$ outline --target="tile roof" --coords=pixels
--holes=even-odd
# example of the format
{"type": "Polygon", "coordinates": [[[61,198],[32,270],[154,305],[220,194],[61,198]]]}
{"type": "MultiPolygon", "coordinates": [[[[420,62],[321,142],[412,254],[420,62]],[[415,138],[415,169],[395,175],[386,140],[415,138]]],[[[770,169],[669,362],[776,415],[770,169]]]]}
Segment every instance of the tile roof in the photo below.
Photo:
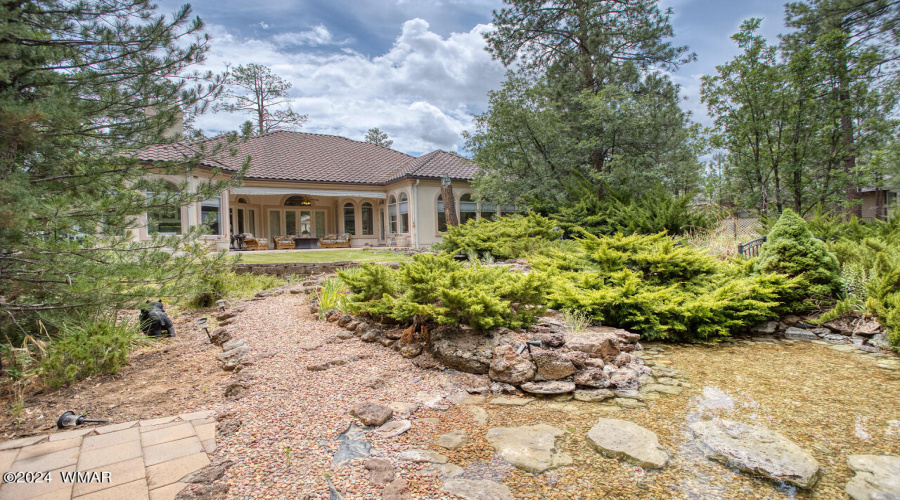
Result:
{"type": "MultiPolygon", "coordinates": [[[[238,154],[231,156],[224,152],[202,160],[202,165],[237,171],[247,156],[251,156],[251,166],[244,179],[277,180],[366,184],[381,184],[409,177],[440,177],[445,173],[456,179],[472,179],[476,169],[474,163],[458,155],[438,150],[417,158],[385,147],[332,135],[279,131],[252,138],[234,145],[238,154]]],[[[223,138],[214,138],[198,143],[190,144],[180,143],[152,146],[135,153],[136,158],[147,161],[184,160],[197,154],[202,146],[221,142],[223,138]]]]}

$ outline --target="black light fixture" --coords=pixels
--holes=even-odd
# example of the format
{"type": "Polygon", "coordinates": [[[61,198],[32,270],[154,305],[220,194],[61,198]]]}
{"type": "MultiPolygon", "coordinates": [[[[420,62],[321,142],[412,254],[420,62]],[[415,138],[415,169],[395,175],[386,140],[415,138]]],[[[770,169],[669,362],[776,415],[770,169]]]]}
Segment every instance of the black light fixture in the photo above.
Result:
{"type": "Polygon", "coordinates": [[[61,415],[57,421],[57,429],[63,429],[67,427],[72,427],[84,424],[85,423],[108,423],[110,420],[88,419],[82,415],[77,415],[72,411],[66,411],[61,415]]]}
{"type": "Polygon", "coordinates": [[[206,334],[211,343],[211,337],[208,328],[209,328],[207,323],[208,319],[207,320],[206,316],[195,321],[195,324],[197,324],[199,328],[203,330],[206,334]]]}

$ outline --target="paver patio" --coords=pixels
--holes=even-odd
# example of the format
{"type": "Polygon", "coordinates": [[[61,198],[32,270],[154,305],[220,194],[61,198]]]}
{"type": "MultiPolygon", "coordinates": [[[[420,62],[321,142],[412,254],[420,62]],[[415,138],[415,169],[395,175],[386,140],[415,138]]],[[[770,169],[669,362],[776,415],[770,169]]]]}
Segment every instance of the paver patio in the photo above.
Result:
{"type": "Polygon", "coordinates": [[[26,481],[26,477],[13,478],[21,482],[10,482],[5,476],[0,489],[0,500],[72,499],[87,500],[147,499],[152,500],[173,499],[188,484],[180,481],[210,464],[209,454],[215,450],[215,422],[210,411],[199,411],[176,416],[79,429],[19,439],[0,443],[0,473],[42,473],[40,482],[26,481]],[[74,472],[82,473],[74,478],[74,472]]]}

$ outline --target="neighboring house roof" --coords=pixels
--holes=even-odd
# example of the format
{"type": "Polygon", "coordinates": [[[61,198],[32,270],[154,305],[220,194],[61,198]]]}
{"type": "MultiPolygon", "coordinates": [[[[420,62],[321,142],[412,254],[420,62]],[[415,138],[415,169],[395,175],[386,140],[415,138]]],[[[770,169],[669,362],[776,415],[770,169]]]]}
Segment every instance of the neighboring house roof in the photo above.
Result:
{"type": "MultiPolygon", "coordinates": [[[[244,180],[277,180],[364,184],[384,184],[404,178],[433,177],[439,178],[446,173],[452,178],[469,180],[473,178],[476,168],[473,162],[455,154],[438,150],[417,158],[382,146],[331,135],[281,131],[250,138],[231,146],[238,151],[234,157],[226,153],[217,154],[215,158],[201,160],[202,165],[237,171],[247,156],[251,156],[251,166],[244,180]]],[[[183,160],[194,156],[202,144],[213,145],[223,139],[215,138],[195,144],[180,143],[148,147],[136,153],[137,158],[147,161],[160,161],[183,160]]]]}

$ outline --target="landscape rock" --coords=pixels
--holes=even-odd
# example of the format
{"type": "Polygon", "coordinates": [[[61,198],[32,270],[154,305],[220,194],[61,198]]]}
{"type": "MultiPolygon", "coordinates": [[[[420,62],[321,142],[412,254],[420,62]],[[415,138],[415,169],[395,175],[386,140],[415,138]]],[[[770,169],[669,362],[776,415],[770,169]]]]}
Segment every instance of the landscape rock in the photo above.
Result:
{"type": "Polygon", "coordinates": [[[627,367],[623,367],[612,373],[609,379],[609,385],[621,389],[635,389],[639,387],[639,376],[637,372],[627,367]]]}
{"type": "Polygon", "coordinates": [[[560,440],[566,431],[544,424],[537,424],[532,426],[490,428],[486,435],[487,441],[494,447],[501,458],[511,464],[527,472],[540,473],[549,469],[571,464],[573,459],[569,454],[562,451],[560,440]]]}
{"type": "Polygon", "coordinates": [[[615,397],[615,393],[613,391],[606,389],[594,389],[592,390],[576,390],[574,393],[574,399],[579,401],[588,402],[600,402],[615,397]]]}
{"type": "Polygon", "coordinates": [[[439,410],[448,410],[450,405],[445,402],[445,395],[441,393],[422,391],[416,393],[415,399],[419,403],[428,408],[439,410]]]}
{"type": "Polygon", "coordinates": [[[430,450],[416,449],[410,449],[401,452],[397,457],[401,460],[422,463],[432,463],[445,464],[449,462],[449,458],[443,455],[430,450]]]}
{"type": "Polygon", "coordinates": [[[618,367],[622,367],[627,365],[633,361],[634,357],[630,354],[626,352],[622,352],[616,357],[613,364],[618,367]]]}
{"type": "Polygon", "coordinates": [[[455,450],[465,445],[468,441],[468,437],[465,431],[461,430],[454,430],[440,435],[434,440],[434,444],[451,450],[455,450]]]}
{"type": "Polygon", "coordinates": [[[609,378],[602,368],[594,367],[587,367],[575,373],[574,380],[575,384],[588,387],[604,388],[609,386],[609,378]]]}
{"type": "Polygon", "coordinates": [[[223,351],[229,351],[236,348],[246,344],[246,339],[232,339],[222,344],[223,351]]]}
{"type": "Polygon", "coordinates": [[[575,371],[575,366],[565,353],[555,350],[534,349],[532,352],[532,358],[537,368],[537,374],[535,378],[538,380],[555,380],[564,378],[572,375],[575,371]]]}
{"type": "Polygon", "coordinates": [[[810,340],[818,339],[818,335],[810,331],[801,328],[793,327],[788,327],[784,333],[784,337],[789,339],[810,340]]]}
{"type": "Polygon", "coordinates": [[[230,333],[228,332],[226,328],[217,328],[210,333],[210,340],[213,344],[221,346],[227,342],[232,338],[230,333]]]}
{"type": "Polygon", "coordinates": [[[384,439],[392,438],[403,434],[411,428],[411,422],[408,420],[394,420],[384,424],[374,431],[377,436],[384,439]]]}
{"type": "Polygon", "coordinates": [[[369,481],[374,484],[387,484],[395,480],[395,471],[393,466],[390,461],[382,459],[370,458],[365,462],[364,467],[365,469],[370,471],[369,481]]]}
{"type": "Polygon", "coordinates": [[[394,340],[392,340],[385,337],[380,337],[378,340],[379,343],[385,347],[391,347],[397,342],[394,340]]]}
{"type": "Polygon", "coordinates": [[[874,319],[870,318],[864,318],[856,323],[852,333],[858,335],[870,336],[882,331],[882,325],[874,319]]]}
{"type": "Polygon", "coordinates": [[[564,332],[560,331],[561,332],[554,332],[543,334],[538,336],[537,339],[541,341],[542,345],[553,348],[559,348],[566,344],[565,336],[564,332]]]}
{"type": "Polygon", "coordinates": [[[452,478],[444,482],[443,491],[460,497],[467,500],[513,500],[514,498],[511,492],[507,486],[488,480],[470,480],[466,479],[452,478]]]}
{"type": "Polygon", "coordinates": [[[382,492],[382,500],[411,500],[411,493],[408,487],[408,484],[406,480],[402,478],[397,478],[386,486],[382,492]]]}
{"type": "Polygon", "coordinates": [[[493,358],[490,364],[489,375],[491,379],[500,382],[512,384],[520,384],[533,379],[537,370],[527,350],[523,351],[521,354],[516,354],[516,349],[510,345],[502,345],[495,348],[493,352],[493,358]]]}
{"type": "Polygon", "coordinates": [[[528,404],[532,402],[533,400],[529,398],[513,397],[493,397],[489,402],[489,404],[501,406],[523,406],[528,404]]]}
{"type": "Polygon", "coordinates": [[[418,356],[422,353],[423,349],[423,345],[412,341],[412,343],[407,343],[402,345],[400,349],[400,354],[405,358],[413,358],[418,356]]]}
{"type": "Polygon", "coordinates": [[[355,417],[362,421],[365,426],[381,426],[393,416],[393,411],[390,407],[366,401],[354,406],[350,413],[355,417]]]}
{"type": "Polygon", "coordinates": [[[633,334],[625,330],[609,327],[590,327],[581,332],[566,332],[566,345],[570,350],[585,352],[589,357],[596,358],[601,358],[607,363],[611,363],[621,351],[619,345],[622,337],[633,334]]]}
{"type": "Polygon", "coordinates": [[[466,471],[461,467],[451,463],[445,464],[433,464],[424,469],[422,469],[428,473],[446,478],[453,478],[461,475],[466,471]]]}
{"type": "Polygon", "coordinates": [[[473,419],[477,425],[482,426],[486,426],[488,422],[489,418],[487,411],[483,408],[479,406],[470,406],[466,408],[472,415],[473,419]]]}
{"type": "Polygon", "coordinates": [[[505,383],[495,382],[490,385],[490,392],[494,395],[513,395],[517,393],[515,386],[505,383]]]}
{"type": "Polygon", "coordinates": [[[829,333],[822,335],[823,339],[831,343],[838,344],[844,344],[849,343],[850,340],[849,337],[838,334],[829,333]]]}
{"type": "Polygon", "coordinates": [[[707,457],[734,467],[751,474],[794,485],[803,488],[811,488],[816,482],[819,465],[815,458],[782,435],[762,427],[717,418],[709,421],[695,422],[689,426],[701,442],[707,457]]]}
{"type": "Polygon", "coordinates": [[[462,329],[451,327],[444,327],[435,330],[431,335],[431,352],[434,358],[450,368],[470,373],[489,373],[494,349],[504,337],[499,337],[488,336],[469,329],[462,329]]]}
{"type": "Polygon", "coordinates": [[[750,330],[752,334],[761,335],[774,335],[778,327],[778,321],[768,321],[754,325],[750,330]]]}
{"type": "Polygon", "coordinates": [[[309,371],[322,371],[326,370],[331,366],[326,362],[324,363],[319,363],[315,364],[307,365],[306,369],[309,371]]]}
{"type": "Polygon", "coordinates": [[[360,340],[367,342],[374,342],[379,340],[380,336],[379,331],[375,329],[369,329],[360,335],[360,340]]]}
{"type": "Polygon", "coordinates": [[[881,333],[873,336],[868,342],[868,344],[882,349],[891,349],[891,345],[888,339],[886,334],[881,333]]]}
{"type": "Polygon", "coordinates": [[[845,490],[852,500],[893,500],[900,499],[900,456],[880,455],[849,455],[847,459],[849,467],[857,474],[847,483],[845,490]]]}
{"type": "Polygon", "coordinates": [[[343,327],[347,326],[351,321],[353,321],[352,317],[348,315],[341,315],[337,320],[337,322],[338,326],[343,327]]]}
{"type": "Polygon", "coordinates": [[[551,395],[571,393],[575,390],[575,383],[563,381],[547,381],[545,382],[529,382],[521,385],[522,390],[526,392],[536,394],[551,395]]]}
{"type": "Polygon", "coordinates": [[[250,346],[242,345],[236,348],[222,353],[217,356],[219,360],[226,364],[228,364],[230,360],[234,360],[231,364],[238,363],[247,355],[251,352],[250,346]]]}
{"type": "Polygon", "coordinates": [[[630,421],[602,418],[587,432],[588,444],[597,451],[611,458],[621,458],[629,462],[644,468],[662,468],[668,460],[668,455],[659,443],[658,438],[655,433],[630,421]]]}
{"type": "Polygon", "coordinates": [[[411,416],[418,410],[419,406],[415,403],[399,402],[391,402],[388,406],[393,410],[394,414],[397,418],[403,419],[407,419],[411,416]]]}
{"type": "Polygon", "coordinates": [[[180,481],[183,482],[197,484],[207,484],[212,483],[220,479],[229,468],[233,465],[233,461],[229,460],[218,464],[211,464],[203,469],[184,478],[180,481]]]}

